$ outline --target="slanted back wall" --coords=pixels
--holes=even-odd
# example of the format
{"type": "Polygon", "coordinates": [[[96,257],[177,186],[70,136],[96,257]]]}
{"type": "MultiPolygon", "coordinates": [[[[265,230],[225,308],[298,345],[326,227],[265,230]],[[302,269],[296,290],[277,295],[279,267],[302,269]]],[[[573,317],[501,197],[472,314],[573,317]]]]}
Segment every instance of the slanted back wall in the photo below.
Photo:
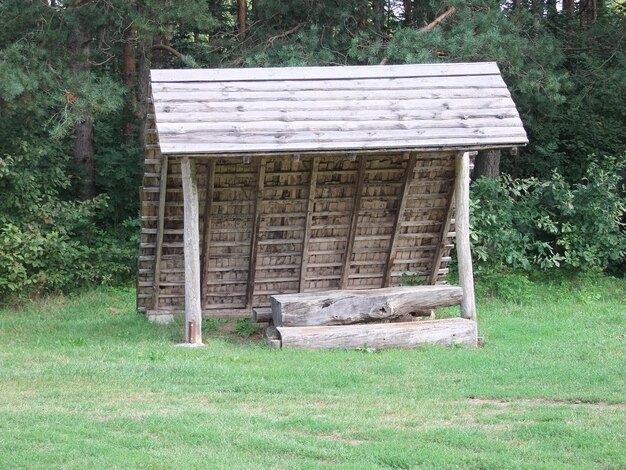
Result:
{"type": "MultiPolygon", "coordinates": [[[[268,306],[270,294],[335,289],[370,289],[407,282],[406,276],[422,276],[425,283],[434,268],[437,272],[434,280],[443,280],[446,272],[448,244],[440,253],[441,263],[436,258],[451,200],[454,176],[454,152],[426,153],[388,153],[359,155],[351,159],[346,155],[252,156],[248,164],[240,157],[196,158],[200,204],[202,295],[202,310],[223,315],[248,315],[251,307],[268,306]]],[[[160,170],[152,157],[146,163],[154,166],[144,181],[142,209],[143,223],[138,292],[140,310],[181,310],[184,303],[183,204],[179,159],[169,157],[161,273],[154,289],[154,267],[158,206],[158,180],[149,180],[160,170]]]]}

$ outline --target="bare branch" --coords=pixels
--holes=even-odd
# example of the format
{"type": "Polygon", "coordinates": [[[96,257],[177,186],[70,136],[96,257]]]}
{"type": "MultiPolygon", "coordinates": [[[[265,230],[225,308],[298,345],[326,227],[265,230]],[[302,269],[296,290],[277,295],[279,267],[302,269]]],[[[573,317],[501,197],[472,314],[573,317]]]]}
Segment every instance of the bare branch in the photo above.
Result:
{"type": "Polygon", "coordinates": [[[435,28],[438,24],[445,20],[448,17],[452,15],[456,12],[456,8],[454,7],[450,7],[450,8],[433,20],[432,22],[425,26],[419,29],[418,32],[426,32],[430,31],[435,28]]]}
{"type": "Polygon", "coordinates": [[[275,36],[270,37],[267,42],[268,42],[268,46],[273,47],[273,44],[275,40],[284,38],[296,32],[301,29],[301,28],[307,24],[306,22],[302,22],[291,28],[283,32],[282,33],[275,36]]]}

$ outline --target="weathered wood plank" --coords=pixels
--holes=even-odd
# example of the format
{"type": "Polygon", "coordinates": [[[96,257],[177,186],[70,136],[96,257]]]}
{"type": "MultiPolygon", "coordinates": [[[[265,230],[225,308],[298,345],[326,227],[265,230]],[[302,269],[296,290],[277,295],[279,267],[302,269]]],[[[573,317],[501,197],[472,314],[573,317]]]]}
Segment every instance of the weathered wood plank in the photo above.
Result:
{"type": "Polygon", "coordinates": [[[264,130],[241,132],[235,130],[228,132],[214,132],[187,130],[186,125],[181,125],[177,131],[163,131],[161,135],[165,140],[162,145],[169,143],[188,143],[199,144],[213,142],[217,144],[232,143],[252,143],[280,145],[298,143],[306,143],[310,145],[312,140],[322,143],[327,142],[338,144],[345,141],[361,142],[380,140],[434,140],[456,138],[475,138],[485,140],[500,136],[525,136],[523,129],[515,127],[447,128],[412,129],[352,130],[291,131],[287,127],[281,131],[268,131],[264,130]]]}
{"type": "Polygon", "coordinates": [[[392,233],[392,237],[389,245],[389,249],[384,270],[383,285],[382,287],[389,287],[391,283],[391,273],[396,256],[397,243],[399,239],[400,229],[399,231],[400,224],[403,219],[407,201],[407,197],[410,191],[410,184],[413,179],[417,155],[414,152],[409,154],[406,170],[403,176],[402,187],[402,192],[400,196],[397,212],[396,211],[392,233]]]}
{"type": "Polygon", "coordinates": [[[305,230],[303,239],[299,284],[299,291],[303,292],[309,255],[308,254],[309,246],[311,235],[311,228],[313,220],[313,216],[315,201],[315,195],[316,191],[319,165],[319,157],[315,156],[312,160],[311,165],[311,170],[309,178],[309,184],[307,208],[306,215],[305,230]]]}
{"type": "Polygon", "coordinates": [[[346,246],[342,261],[343,266],[342,266],[340,282],[340,288],[343,289],[347,288],[350,271],[350,265],[356,234],[364,182],[368,158],[367,156],[361,156],[360,158],[358,171],[356,176],[354,196],[351,209],[351,220],[348,232],[346,246]]]}
{"type": "Polygon", "coordinates": [[[488,75],[501,73],[495,62],[481,62],[479,63],[430,64],[406,65],[369,66],[350,67],[346,66],[324,67],[298,67],[266,68],[226,69],[183,69],[151,70],[151,79],[153,83],[160,82],[203,81],[242,81],[301,79],[323,79],[327,78],[342,79],[400,77],[420,77],[454,75],[488,75]]]}
{"type": "MultiPolygon", "coordinates": [[[[498,128],[518,127],[523,125],[519,117],[501,118],[494,116],[486,118],[472,118],[468,116],[464,119],[410,120],[401,114],[395,113],[396,121],[369,120],[365,121],[328,120],[320,121],[308,120],[302,115],[302,121],[294,121],[288,122],[284,119],[279,121],[233,122],[209,122],[200,120],[192,122],[165,122],[159,123],[159,132],[169,134],[193,134],[202,132],[213,135],[246,134],[268,133],[317,132],[375,131],[392,130],[423,130],[424,128],[443,129],[457,128],[461,129],[498,128]]],[[[387,119],[394,116],[394,114],[387,114],[387,119]]],[[[290,116],[282,116],[286,119],[290,116]]],[[[339,116],[334,116],[336,120],[339,116]]]]}
{"type": "Polygon", "coordinates": [[[194,344],[202,344],[202,319],[200,277],[200,252],[198,192],[195,161],[184,156],[181,160],[181,167],[184,198],[184,243],[185,277],[184,289],[185,293],[185,337],[187,342],[194,344]]]}
{"type": "Polygon", "coordinates": [[[157,221],[157,237],[155,251],[154,280],[154,301],[153,308],[158,310],[159,306],[160,285],[159,287],[161,275],[161,262],[164,232],[165,214],[165,209],[167,189],[168,163],[168,155],[161,155],[161,166],[159,186],[159,201],[157,221]]]}
{"type": "Polygon", "coordinates": [[[250,244],[250,253],[248,275],[248,280],[246,292],[246,308],[251,308],[254,295],[258,246],[260,225],[262,213],[263,195],[263,190],[265,182],[266,157],[260,157],[257,176],[256,197],[254,207],[254,213],[252,229],[252,234],[250,244]]]}
{"type": "Polygon", "coordinates": [[[229,83],[219,83],[203,82],[191,85],[174,87],[155,84],[153,91],[154,102],[173,101],[193,101],[192,95],[197,95],[198,99],[213,99],[217,101],[224,101],[230,97],[243,100],[270,100],[277,97],[288,100],[335,99],[345,100],[356,99],[364,99],[365,94],[370,95],[374,98],[386,97],[392,89],[395,96],[402,98],[412,97],[414,90],[438,90],[468,88],[507,88],[500,75],[480,76],[425,77],[418,80],[413,80],[412,86],[382,86],[381,79],[373,79],[366,82],[361,82],[350,80],[341,81],[336,80],[309,82],[309,86],[290,86],[288,81],[263,82],[267,85],[255,88],[256,82],[246,87],[242,86],[233,86],[229,83]],[[340,81],[340,86],[335,86],[340,81]]]}
{"type": "Polygon", "coordinates": [[[296,151],[307,151],[342,150],[346,151],[370,149],[388,149],[409,150],[420,149],[432,151],[453,149],[458,150],[467,150],[499,147],[508,147],[512,145],[526,145],[527,141],[526,134],[516,133],[496,137],[490,136],[480,136],[448,138],[409,138],[405,136],[396,140],[384,139],[345,141],[332,141],[281,142],[277,138],[275,143],[200,142],[196,143],[186,143],[184,138],[177,142],[165,142],[161,144],[161,152],[176,155],[188,154],[192,155],[205,156],[229,154],[236,155],[265,152],[269,154],[276,153],[288,153],[296,151]]]}
{"type": "Polygon", "coordinates": [[[439,271],[443,256],[446,249],[447,240],[450,235],[450,228],[454,210],[454,184],[450,189],[450,190],[447,202],[446,213],[445,218],[438,236],[439,241],[433,257],[432,268],[428,280],[428,284],[435,285],[439,277],[439,271]]]}
{"type": "Polygon", "coordinates": [[[333,348],[411,348],[426,344],[455,345],[462,345],[470,347],[477,347],[477,334],[476,321],[459,318],[432,320],[404,323],[369,324],[332,326],[295,327],[276,327],[280,338],[282,348],[328,349],[333,348]]]}
{"type": "Polygon", "coordinates": [[[476,311],[473,272],[470,243],[469,204],[470,193],[469,186],[470,181],[469,162],[469,154],[459,152],[456,157],[456,173],[454,193],[455,193],[455,216],[456,238],[456,246],[458,262],[459,282],[463,290],[463,299],[461,305],[461,317],[467,319],[476,320],[476,311]]]}
{"type": "Polygon", "coordinates": [[[266,323],[272,321],[272,311],[271,307],[256,307],[252,309],[252,313],[251,320],[256,323],[266,323]]]}
{"type": "Polygon", "coordinates": [[[397,318],[421,310],[460,304],[463,295],[462,288],[453,286],[419,286],[415,287],[396,287],[363,291],[355,290],[332,291],[309,293],[274,295],[271,300],[274,324],[278,326],[311,326],[348,324],[397,318]]]}
{"type": "Polygon", "coordinates": [[[465,76],[427,77],[417,80],[413,77],[354,79],[341,79],[278,80],[250,82],[240,81],[232,81],[228,82],[216,81],[153,83],[152,92],[158,96],[168,93],[214,92],[218,91],[227,93],[271,92],[275,91],[288,92],[313,92],[321,90],[336,91],[358,91],[392,90],[396,91],[426,89],[451,89],[458,93],[470,93],[484,89],[500,91],[507,87],[498,75],[482,76],[465,76]]]}
{"type": "Polygon", "coordinates": [[[210,246],[213,221],[212,216],[214,197],[215,174],[216,164],[216,160],[209,160],[207,170],[205,208],[203,221],[202,242],[202,251],[203,255],[201,269],[201,299],[204,307],[206,295],[206,281],[210,273],[209,265],[211,250],[210,246]]]}
{"type": "Polygon", "coordinates": [[[366,101],[340,101],[334,100],[259,102],[230,101],[224,102],[216,102],[208,100],[198,100],[191,102],[165,102],[156,104],[160,121],[165,122],[191,120],[195,117],[207,120],[204,115],[216,116],[213,120],[234,121],[275,120],[280,118],[280,112],[284,117],[301,116],[311,112],[311,119],[320,120],[333,119],[333,115],[327,116],[324,112],[335,111],[349,118],[356,118],[359,112],[365,113],[363,119],[376,120],[382,114],[403,112],[415,119],[433,119],[439,115],[451,118],[461,118],[465,115],[480,117],[490,117],[496,109],[499,114],[516,114],[516,108],[509,98],[492,96],[468,98],[432,97],[399,100],[381,99],[370,99],[366,101]],[[485,116],[479,113],[483,111],[490,113],[485,116]],[[188,118],[184,119],[186,113],[188,118]]]}

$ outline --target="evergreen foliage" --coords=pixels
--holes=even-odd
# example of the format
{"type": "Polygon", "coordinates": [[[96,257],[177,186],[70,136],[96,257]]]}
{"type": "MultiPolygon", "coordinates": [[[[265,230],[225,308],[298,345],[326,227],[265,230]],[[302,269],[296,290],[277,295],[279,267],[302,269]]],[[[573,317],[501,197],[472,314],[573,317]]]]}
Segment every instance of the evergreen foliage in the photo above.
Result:
{"type": "MultiPolygon", "coordinates": [[[[532,141],[517,157],[505,158],[501,167],[515,179],[504,179],[499,190],[507,194],[514,181],[532,181],[533,195],[543,183],[556,188],[555,170],[563,187],[573,194],[597,179],[603,160],[589,155],[608,155],[622,159],[626,148],[626,71],[624,2],[599,3],[593,12],[574,4],[572,11],[557,11],[550,2],[427,0],[358,0],[354,2],[250,0],[243,12],[239,2],[232,0],[190,0],[183,2],[155,0],[4,0],[0,5],[0,250],[0,296],[10,291],[25,295],[40,291],[74,288],[94,282],[116,282],[133,276],[138,204],[137,193],[142,171],[143,122],[145,118],[150,68],[283,66],[473,61],[496,61],[505,75],[532,141]],[[454,11],[443,19],[439,16],[453,7],[454,11]]],[[[568,263],[581,268],[619,266],[619,260],[603,256],[612,238],[601,240],[583,232],[599,245],[582,249],[562,232],[558,233],[561,245],[551,245],[555,256],[576,253],[568,263]]],[[[608,227],[623,215],[589,209],[600,226],[608,227]]],[[[545,239],[533,238],[537,251],[545,239]]]]}

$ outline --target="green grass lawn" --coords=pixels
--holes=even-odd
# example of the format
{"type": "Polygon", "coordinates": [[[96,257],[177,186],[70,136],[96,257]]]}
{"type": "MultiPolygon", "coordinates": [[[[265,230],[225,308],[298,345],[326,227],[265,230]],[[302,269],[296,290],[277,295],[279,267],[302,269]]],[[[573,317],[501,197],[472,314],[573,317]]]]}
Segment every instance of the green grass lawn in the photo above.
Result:
{"type": "Polygon", "coordinates": [[[325,351],[269,350],[257,336],[244,341],[235,334],[224,334],[221,322],[206,322],[206,347],[195,349],[176,347],[183,329],[178,325],[161,326],[148,323],[134,312],[134,291],[98,290],[68,299],[61,298],[33,303],[24,309],[0,311],[0,468],[155,468],[301,469],[312,468],[550,468],[626,468],[626,282],[605,277],[531,283],[518,277],[505,277],[495,283],[497,295],[490,297],[478,278],[479,335],[484,337],[484,348],[474,349],[429,347],[416,350],[358,351],[325,351]]]}

